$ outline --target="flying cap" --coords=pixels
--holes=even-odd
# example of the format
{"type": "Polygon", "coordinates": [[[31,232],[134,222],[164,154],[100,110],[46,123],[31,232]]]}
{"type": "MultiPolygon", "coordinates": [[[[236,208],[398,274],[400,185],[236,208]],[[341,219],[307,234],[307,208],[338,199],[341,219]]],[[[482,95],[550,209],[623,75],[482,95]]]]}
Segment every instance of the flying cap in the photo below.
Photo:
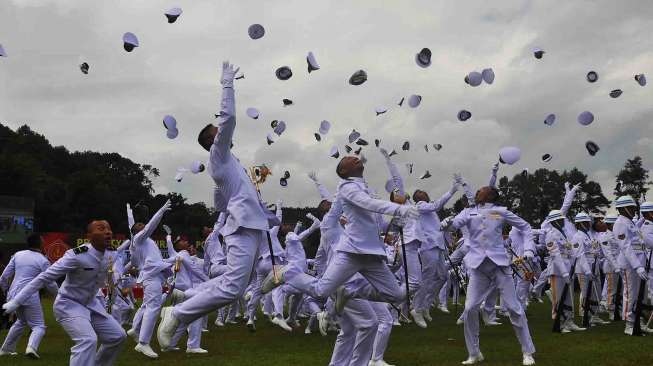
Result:
{"type": "Polygon", "coordinates": [[[485,68],[487,69],[483,69],[481,73],[483,81],[488,84],[492,84],[495,78],[495,76],[494,72],[492,68],[485,68]]]}
{"type": "Polygon", "coordinates": [[[421,177],[420,175],[420,179],[427,179],[431,177],[431,175],[429,171],[427,169],[424,174],[423,173],[421,177]]]}
{"type": "Polygon", "coordinates": [[[533,53],[535,58],[538,59],[542,59],[542,58],[545,53],[545,51],[540,48],[537,47],[533,49],[533,53]]]}
{"type": "Polygon", "coordinates": [[[429,144],[425,144],[424,147],[425,151],[428,153],[429,152],[428,145],[429,144]]]}
{"type": "Polygon", "coordinates": [[[550,162],[552,159],[552,155],[547,153],[548,154],[544,154],[541,159],[544,162],[550,162]]]}
{"type": "Polygon", "coordinates": [[[321,135],[318,133],[314,133],[314,136],[315,138],[318,142],[321,141],[321,135]]]}
{"type": "Polygon", "coordinates": [[[175,7],[166,11],[165,13],[168,23],[174,23],[177,19],[182,13],[183,12],[181,8],[175,7]]]}
{"type": "Polygon", "coordinates": [[[203,172],[205,169],[205,165],[200,161],[194,161],[191,165],[191,169],[190,169],[193,174],[197,174],[203,172]]]}
{"type": "Polygon", "coordinates": [[[353,143],[361,137],[360,133],[354,129],[353,129],[351,133],[349,134],[348,139],[349,143],[353,143]]]}
{"type": "Polygon", "coordinates": [[[287,179],[283,177],[281,178],[280,179],[280,184],[282,187],[286,187],[288,184],[287,179]]]}
{"type": "Polygon", "coordinates": [[[277,78],[284,81],[289,79],[293,76],[291,69],[287,66],[283,66],[278,68],[275,72],[277,78]]]}
{"type": "Polygon", "coordinates": [[[355,155],[360,155],[362,150],[362,146],[360,147],[356,150],[354,152],[355,155]]]}
{"type": "Polygon", "coordinates": [[[595,156],[596,154],[600,149],[598,145],[592,141],[587,141],[585,145],[586,148],[588,152],[591,156],[595,156]]]}
{"type": "Polygon", "coordinates": [[[282,102],[284,106],[288,106],[293,104],[293,101],[289,99],[285,98],[281,100],[283,101],[282,102]]]}
{"type": "Polygon", "coordinates": [[[609,93],[610,97],[615,98],[617,98],[622,95],[623,91],[620,89],[614,89],[609,93]]]}
{"type": "Polygon", "coordinates": [[[643,202],[640,206],[640,212],[653,212],[653,202],[647,201],[645,202],[643,202]]]}
{"type": "Polygon", "coordinates": [[[438,152],[442,147],[442,145],[440,144],[433,144],[433,146],[438,152]]]}
{"type": "Polygon", "coordinates": [[[248,27],[248,34],[251,39],[256,40],[262,38],[265,34],[265,30],[263,26],[259,24],[253,24],[248,27]]]}
{"type": "Polygon", "coordinates": [[[545,220],[547,222],[556,221],[554,220],[564,219],[564,216],[561,210],[555,209],[550,211],[545,220]]]}
{"type": "Polygon", "coordinates": [[[351,153],[352,149],[349,145],[345,145],[345,149],[347,153],[351,153]]]}
{"type": "Polygon", "coordinates": [[[389,156],[391,157],[398,154],[397,153],[394,149],[390,152],[389,156]]]}
{"type": "Polygon", "coordinates": [[[276,128],[279,122],[278,120],[275,120],[271,121],[271,128],[274,128],[272,129],[276,128]]]}
{"type": "Polygon", "coordinates": [[[181,182],[183,179],[183,171],[180,171],[178,170],[174,178],[177,182],[181,182]]]}
{"type": "Polygon", "coordinates": [[[619,196],[615,201],[615,208],[619,208],[632,206],[636,206],[636,204],[633,198],[629,195],[619,196]]]}
{"type": "Polygon", "coordinates": [[[402,150],[407,151],[410,149],[410,145],[409,141],[405,141],[402,146],[402,150]]]}
{"type": "Polygon", "coordinates": [[[380,106],[375,108],[376,116],[378,116],[387,112],[387,108],[383,106],[380,106]]]}
{"type": "Polygon", "coordinates": [[[593,221],[592,220],[590,216],[587,213],[581,212],[574,217],[574,223],[589,222],[593,221]]]}
{"type": "Polygon", "coordinates": [[[479,86],[482,82],[483,81],[482,74],[478,72],[474,71],[472,71],[465,77],[464,81],[469,85],[473,87],[479,86]]]}
{"type": "Polygon", "coordinates": [[[177,128],[176,127],[177,121],[176,120],[173,116],[169,115],[165,115],[163,119],[163,124],[165,128],[169,130],[173,130],[177,128]]]}
{"type": "Polygon", "coordinates": [[[330,150],[329,155],[334,158],[338,158],[340,155],[337,146],[332,146],[330,150]]]}
{"type": "Polygon", "coordinates": [[[506,164],[511,165],[515,163],[519,160],[521,156],[521,152],[519,148],[511,146],[507,146],[509,147],[504,147],[500,149],[499,154],[500,162],[506,164]]]}
{"type": "Polygon", "coordinates": [[[7,53],[6,52],[2,45],[0,43],[0,57],[7,57],[7,53]]]}
{"type": "Polygon", "coordinates": [[[406,166],[409,172],[409,174],[412,174],[413,170],[413,163],[406,163],[406,166]]]}
{"type": "Polygon", "coordinates": [[[309,52],[306,58],[308,70],[308,73],[311,73],[313,71],[319,70],[320,68],[319,64],[318,64],[314,55],[312,52],[309,52]]]}
{"type": "Polygon", "coordinates": [[[555,121],[556,117],[556,115],[554,114],[550,114],[545,118],[544,123],[545,124],[549,126],[553,125],[555,121]]]}
{"type": "Polygon", "coordinates": [[[175,129],[168,129],[166,133],[167,137],[170,139],[175,139],[178,135],[178,131],[175,127],[175,129]]]}
{"type": "Polygon", "coordinates": [[[585,126],[591,124],[594,120],[594,116],[591,112],[587,111],[583,111],[577,118],[578,123],[585,126]]]}
{"type": "Polygon", "coordinates": [[[589,71],[586,76],[587,81],[591,83],[593,83],[597,81],[599,77],[597,73],[594,71],[589,71]]]}
{"type": "Polygon", "coordinates": [[[360,146],[367,146],[368,144],[369,143],[365,140],[361,138],[359,138],[358,140],[357,138],[356,144],[360,146]]]}
{"type": "Polygon", "coordinates": [[[137,38],[133,33],[129,32],[128,32],[123,35],[123,46],[125,50],[125,51],[130,52],[135,48],[139,46],[139,42],[137,38]]]}
{"type": "Polygon", "coordinates": [[[277,126],[273,128],[274,133],[276,133],[279,137],[286,129],[286,123],[283,121],[278,121],[277,126]]]}
{"type": "Polygon", "coordinates": [[[319,133],[324,135],[328,133],[330,129],[331,125],[329,121],[324,120],[320,122],[319,133]]]}
{"type": "Polygon", "coordinates": [[[428,48],[423,48],[420,52],[416,54],[415,59],[415,61],[419,67],[425,68],[431,65],[431,60],[432,54],[430,49],[428,48]]]}
{"type": "Polygon", "coordinates": [[[259,118],[259,113],[258,109],[251,107],[249,108],[247,108],[246,112],[247,116],[255,120],[259,118]]]}
{"type": "Polygon", "coordinates": [[[367,81],[367,73],[363,70],[359,70],[352,74],[352,75],[349,80],[349,84],[357,86],[362,84],[367,81]]]}
{"type": "Polygon", "coordinates": [[[399,106],[401,107],[403,104],[405,97],[402,97],[400,101],[398,103],[399,106]]]}
{"type": "Polygon", "coordinates": [[[644,74],[638,74],[634,76],[634,78],[641,87],[645,86],[647,82],[646,83],[646,78],[644,74]]]}
{"type": "Polygon", "coordinates": [[[83,63],[79,65],[80,69],[81,72],[86,75],[87,73],[88,75],[89,69],[90,67],[88,63],[84,62],[83,63]]]}
{"type": "Polygon", "coordinates": [[[466,110],[461,110],[460,112],[459,110],[457,117],[459,121],[465,121],[471,118],[472,115],[471,112],[470,112],[466,110]]]}
{"type": "Polygon", "coordinates": [[[273,134],[269,132],[266,137],[267,143],[268,145],[272,145],[270,144],[274,143],[274,139],[273,134]]]}
{"type": "Polygon", "coordinates": [[[380,143],[380,139],[375,139],[374,142],[376,147],[379,147],[380,143]]]}
{"type": "Polygon", "coordinates": [[[421,102],[422,98],[420,95],[411,95],[409,98],[408,103],[411,108],[415,108],[419,106],[421,102]]]}

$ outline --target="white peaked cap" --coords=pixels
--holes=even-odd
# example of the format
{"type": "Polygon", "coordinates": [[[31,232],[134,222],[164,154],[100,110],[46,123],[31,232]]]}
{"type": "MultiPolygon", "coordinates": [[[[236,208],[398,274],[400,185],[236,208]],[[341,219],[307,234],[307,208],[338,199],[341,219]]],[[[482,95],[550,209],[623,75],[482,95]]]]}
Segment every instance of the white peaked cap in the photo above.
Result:
{"type": "Polygon", "coordinates": [[[511,165],[515,163],[519,160],[521,156],[521,152],[519,148],[511,146],[507,146],[500,149],[499,154],[501,162],[505,163],[506,164],[511,165]]]}

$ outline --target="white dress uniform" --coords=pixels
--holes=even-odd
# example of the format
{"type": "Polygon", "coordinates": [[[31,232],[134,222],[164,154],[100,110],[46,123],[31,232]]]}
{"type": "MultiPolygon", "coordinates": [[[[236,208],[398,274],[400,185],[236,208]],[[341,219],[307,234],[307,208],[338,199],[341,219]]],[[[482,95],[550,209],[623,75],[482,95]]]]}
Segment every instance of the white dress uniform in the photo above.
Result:
{"type": "MultiPolygon", "coordinates": [[[[32,250],[25,250],[17,252],[13,255],[0,277],[0,289],[7,293],[7,301],[11,300],[32,280],[41,273],[46,271],[50,265],[49,261],[40,251],[32,250]]],[[[40,298],[38,293],[34,293],[20,308],[16,310],[16,315],[17,319],[12,326],[9,331],[0,350],[4,352],[13,353],[16,351],[16,344],[22,335],[26,327],[30,327],[31,333],[27,345],[35,351],[37,351],[46,329],[40,298]]],[[[51,282],[46,284],[48,291],[56,297],[58,289],[56,283],[51,282]]]]}
{"type": "Polygon", "coordinates": [[[653,239],[644,237],[633,221],[624,216],[620,215],[614,225],[613,231],[617,241],[622,249],[622,254],[621,261],[624,268],[623,316],[623,318],[626,322],[627,329],[633,325],[634,321],[634,305],[638,297],[640,278],[637,271],[643,271],[647,258],[647,248],[653,249],[653,239]]]}
{"type": "Polygon", "coordinates": [[[143,314],[140,322],[134,321],[135,331],[139,335],[138,340],[139,344],[149,344],[157,321],[162,304],[162,290],[165,279],[169,273],[171,265],[163,261],[159,247],[150,237],[155,231],[169,206],[167,204],[160,208],[140,232],[134,235],[130,248],[131,254],[131,261],[140,269],[138,280],[143,284],[144,292],[143,303],[139,311],[143,314]]]}
{"type": "Polygon", "coordinates": [[[535,350],[529,331],[525,312],[516,297],[514,284],[511,274],[510,262],[505,249],[502,234],[503,225],[507,223],[523,232],[525,252],[532,254],[535,250],[530,225],[525,221],[503,207],[492,204],[482,204],[465,210],[454,218],[449,229],[453,230],[465,227],[469,229],[469,235],[466,239],[466,243],[469,247],[469,251],[463,259],[470,275],[470,282],[468,286],[465,304],[464,334],[467,348],[470,358],[478,359],[481,354],[479,342],[479,321],[478,316],[481,303],[491,282],[496,283],[499,290],[505,306],[509,313],[512,324],[525,356],[533,354],[535,350]]]}
{"type": "Polygon", "coordinates": [[[108,262],[105,252],[98,251],[91,244],[87,243],[76,248],[66,251],[65,255],[26,285],[12,300],[20,304],[28,303],[33,296],[41,288],[61,277],[67,276],[60,288],[54,303],[54,315],[56,320],[69,335],[75,344],[71,349],[70,366],[107,365],[112,365],[119,354],[121,347],[126,336],[125,332],[115,319],[109,314],[96,296],[99,289],[104,285],[107,276],[108,262]],[[101,346],[96,351],[98,340],[101,346]]]}
{"type": "Polygon", "coordinates": [[[214,194],[215,209],[219,212],[226,212],[227,218],[221,232],[226,244],[227,268],[223,275],[212,279],[185,292],[186,300],[165,313],[158,334],[160,345],[166,347],[178,320],[181,324],[189,324],[196,319],[233,302],[242,297],[250,279],[259,248],[260,243],[267,241],[265,231],[279,224],[275,216],[264,207],[255,188],[246,171],[231,151],[232,139],[236,127],[235,110],[235,100],[233,86],[233,75],[229,73],[222,76],[223,94],[218,125],[219,131],[216,135],[210,150],[208,170],[215,183],[214,194]]]}
{"type": "Polygon", "coordinates": [[[605,306],[609,313],[611,319],[614,319],[615,301],[615,297],[618,296],[617,292],[618,282],[620,279],[621,267],[618,262],[620,251],[619,245],[615,239],[612,230],[607,230],[604,232],[598,233],[597,238],[602,252],[605,259],[603,262],[603,270],[605,274],[605,279],[602,294],[602,300],[605,304],[605,306]]]}

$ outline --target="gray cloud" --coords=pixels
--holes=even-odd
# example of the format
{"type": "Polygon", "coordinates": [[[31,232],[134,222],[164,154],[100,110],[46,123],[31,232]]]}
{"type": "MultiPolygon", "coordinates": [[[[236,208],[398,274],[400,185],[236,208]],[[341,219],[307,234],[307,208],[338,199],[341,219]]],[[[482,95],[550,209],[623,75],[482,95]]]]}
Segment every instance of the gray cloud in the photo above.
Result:
{"type": "MultiPolygon", "coordinates": [[[[614,2],[508,1],[490,5],[486,2],[378,1],[335,2],[177,1],[185,11],[176,24],[167,24],[162,12],[172,5],[165,1],[97,1],[13,0],[4,2],[0,12],[0,42],[10,55],[0,61],[0,119],[15,127],[25,122],[52,140],[73,150],[116,151],[136,161],[159,167],[163,175],[156,182],[157,192],[178,191],[193,200],[210,201],[211,181],[208,176],[187,176],[181,185],[173,180],[176,168],[207,157],[195,140],[198,129],[212,120],[219,104],[219,64],[225,58],[239,65],[247,78],[237,81],[238,126],[235,137],[235,151],[245,165],[267,163],[274,171],[273,179],[262,189],[267,200],[283,199],[289,205],[312,205],[319,199],[305,173],[314,169],[332,190],[336,185],[335,160],[327,156],[331,145],[343,147],[350,129],[355,128],[370,142],[379,137],[385,147],[399,149],[404,140],[411,141],[411,150],[396,157],[398,163],[415,162],[415,172],[407,180],[408,189],[425,188],[434,196],[448,189],[453,172],[460,172],[475,185],[484,184],[500,147],[511,144],[522,148],[523,158],[516,166],[502,167],[500,173],[511,176],[524,168],[582,169],[611,193],[615,175],[626,159],[639,153],[650,166],[653,107],[652,87],[638,87],[632,76],[644,72],[653,80],[653,43],[646,29],[653,29],[653,9],[647,1],[614,2]],[[494,84],[471,88],[462,82],[466,72],[492,66],[497,76],[494,84]],[[286,120],[289,130],[270,147],[264,143],[272,119],[286,120]],[[176,140],[168,140],[160,122],[165,114],[175,115],[181,132],[176,140]],[[424,46],[433,50],[433,64],[428,70],[416,67],[413,56],[424,46]],[[140,38],[141,46],[130,54],[122,50],[121,35],[130,30],[140,38]],[[397,107],[397,100],[413,93],[423,95],[422,105],[415,109],[397,107]],[[370,74],[368,82],[355,88],[346,83],[352,72],[362,68],[370,74]],[[254,42],[246,36],[250,23],[263,23],[267,32],[264,38],[254,42]],[[319,144],[312,136],[323,119],[333,122],[332,130],[319,144]],[[304,59],[308,51],[313,51],[323,69],[308,75],[304,59]],[[283,64],[292,67],[295,76],[283,83],[275,78],[274,70],[283,64]],[[584,127],[576,123],[576,116],[587,109],[596,115],[594,124],[584,127]],[[586,140],[594,140],[602,150],[592,159],[583,148],[586,140]],[[291,171],[290,185],[284,190],[276,183],[285,169],[291,171]],[[459,109],[470,109],[474,117],[463,124],[455,119],[459,109]],[[258,121],[247,118],[244,110],[252,105],[262,112],[258,121]],[[595,69],[601,77],[595,85],[585,82],[585,73],[595,69]],[[537,46],[548,51],[542,61],[533,59],[531,49],[537,46]],[[442,151],[425,153],[423,144],[442,143],[442,151]],[[548,113],[557,113],[556,125],[547,127],[542,122],[548,113]],[[90,74],[84,77],[76,66],[85,60],[91,66],[90,74]],[[608,98],[609,91],[620,87],[625,92],[619,99],[608,98]],[[389,106],[389,112],[376,118],[375,106],[389,106]],[[553,154],[553,161],[545,165],[539,161],[543,153],[553,154]],[[427,168],[434,177],[424,181],[417,178],[427,168]],[[294,99],[295,105],[283,108],[281,98],[294,99]]],[[[364,150],[369,159],[366,174],[372,186],[381,191],[387,174],[377,151],[372,145],[364,150]]]]}

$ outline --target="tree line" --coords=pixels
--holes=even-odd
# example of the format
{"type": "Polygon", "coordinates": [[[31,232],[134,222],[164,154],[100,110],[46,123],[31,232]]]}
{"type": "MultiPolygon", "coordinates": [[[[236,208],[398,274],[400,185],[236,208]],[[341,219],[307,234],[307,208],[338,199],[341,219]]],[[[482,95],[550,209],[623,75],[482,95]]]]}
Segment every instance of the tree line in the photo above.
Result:
{"type": "MultiPolygon", "coordinates": [[[[44,232],[48,231],[81,232],[90,218],[106,218],[117,232],[127,233],[126,203],[131,203],[137,220],[145,221],[169,198],[172,202],[172,210],[164,219],[164,223],[170,226],[174,232],[184,234],[193,240],[200,240],[201,230],[203,226],[212,226],[217,216],[215,210],[202,202],[188,203],[186,198],[177,193],[155,194],[152,180],[159,176],[159,170],[150,165],[137,163],[116,153],[102,153],[90,151],[68,151],[64,146],[52,146],[46,138],[24,125],[14,130],[0,123],[0,194],[30,197],[35,200],[35,231],[44,232]]],[[[497,186],[501,193],[501,203],[537,228],[549,211],[560,207],[564,194],[564,182],[580,183],[582,188],[572,204],[571,215],[581,211],[605,213],[610,203],[597,182],[589,180],[587,175],[575,168],[561,172],[541,168],[531,173],[525,171],[510,178],[504,176],[499,179],[497,186]]],[[[651,183],[648,170],[644,166],[641,157],[637,156],[626,161],[624,166],[616,176],[613,191],[614,195],[630,194],[637,200],[645,198],[651,183]]],[[[302,220],[309,224],[305,216],[308,212],[316,213],[312,208],[297,208],[285,207],[284,212],[284,222],[293,223],[302,220]]],[[[460,211],[464,205],[462,197],[440,215],[445,216],[460,211]]],[[[319,235],[312,235],[306,243],[309,256],[317,248],[319,235]]]]}

